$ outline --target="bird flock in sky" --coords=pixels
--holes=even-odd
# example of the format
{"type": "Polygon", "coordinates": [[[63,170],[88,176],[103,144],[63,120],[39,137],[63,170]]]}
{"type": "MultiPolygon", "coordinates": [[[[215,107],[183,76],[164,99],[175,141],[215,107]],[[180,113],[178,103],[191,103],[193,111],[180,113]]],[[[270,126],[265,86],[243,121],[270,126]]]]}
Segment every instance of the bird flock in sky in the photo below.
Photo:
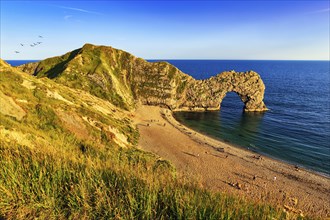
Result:
{"type": "MultiPolygon", "coordinates": [[[[39,45],[43,43],[42,41],[36,41],[38,42],[34,42],[28,45],[31,47],[34,47],[39,45]]],[[[20,43],[21,48],[22,47],[26,46],[26,44],[20,43]]],[[[43,39],[43,36],[39,35],[38,37],[39,39],[43,39]]],[[[18,54],[19,53],[21,52],[19,50],[15,50],[17,51],[13,51],[18,54]]]]}

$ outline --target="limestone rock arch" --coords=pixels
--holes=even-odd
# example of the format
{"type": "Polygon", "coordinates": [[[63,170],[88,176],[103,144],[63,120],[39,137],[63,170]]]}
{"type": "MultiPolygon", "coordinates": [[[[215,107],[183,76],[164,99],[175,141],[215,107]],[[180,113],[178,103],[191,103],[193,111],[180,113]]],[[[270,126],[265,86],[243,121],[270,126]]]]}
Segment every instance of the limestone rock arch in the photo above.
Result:
{"type": "Polygon", "coordinates": [[[241,72],[230,71],[228,72],[224,72],[206,80],[196,80],[189,85],[186,91],[185,98],[175,110],[192,111],[219,110],[221,106],[221,103],[227,92],[236,92],[244,104],[244,111],[248,112],[251,111],[255,112],[268,110],[263,101],[264,96],[265,86],[259,74],[253,71],[241,72]]]}

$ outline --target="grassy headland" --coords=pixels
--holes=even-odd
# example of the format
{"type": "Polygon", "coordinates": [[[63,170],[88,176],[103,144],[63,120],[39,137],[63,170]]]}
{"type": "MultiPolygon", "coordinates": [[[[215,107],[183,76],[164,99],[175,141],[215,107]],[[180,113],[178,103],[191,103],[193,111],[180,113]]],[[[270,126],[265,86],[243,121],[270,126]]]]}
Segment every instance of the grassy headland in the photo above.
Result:
{"type": "Polygon", "coordinates": [[[198,183],[186,180],[177,173],[171,163],[150,153],[144,152],[136,148],[139,136],[138,131],[133,124],[131,112],[124,107],[92,95],[85,91],[64,86],[46,78],[39,79],[21,72],[1,61],[0,86],[1,90],[0,127],[0,217],[6,219],[170,219],[284,219],[298,217],[293,214],[286,213],[280,208],[248,201],[242,198],[229,196],[221,193],[214,193],[200,187],[198,183]]]}

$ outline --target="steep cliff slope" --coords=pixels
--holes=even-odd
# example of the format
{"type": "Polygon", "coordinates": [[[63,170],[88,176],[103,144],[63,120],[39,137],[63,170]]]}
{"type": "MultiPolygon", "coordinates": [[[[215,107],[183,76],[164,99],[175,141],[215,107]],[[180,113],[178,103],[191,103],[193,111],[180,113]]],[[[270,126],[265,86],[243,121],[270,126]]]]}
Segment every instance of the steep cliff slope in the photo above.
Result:
{"type": "Polygon", "coordinates": [[[233,91],[239,95],[244,103],[246,111],[265,111],[267,109],[263,101],[265,87],[259,75],[252,71],[244,73],[226,72],[218,75],[207,80],[196,80],[181,71],[172,65],[166,62],[161,62],[151,63],[136,57],[126,52],[110,47],[87,44],[81,48],[68,53],[62,56],[50,58],[37,63],[23,65],[17,68],[39,77],[45,76],[70,87],[83,89],[98,97],[109,100],[117,106],[127,109],[131,109],[135,107],[135,102],[152,105],[163,105],[168,107],[173,110],[188,110],[186,111],[214,110],[219,109],[222,100],[227,92],[233,91]]]}

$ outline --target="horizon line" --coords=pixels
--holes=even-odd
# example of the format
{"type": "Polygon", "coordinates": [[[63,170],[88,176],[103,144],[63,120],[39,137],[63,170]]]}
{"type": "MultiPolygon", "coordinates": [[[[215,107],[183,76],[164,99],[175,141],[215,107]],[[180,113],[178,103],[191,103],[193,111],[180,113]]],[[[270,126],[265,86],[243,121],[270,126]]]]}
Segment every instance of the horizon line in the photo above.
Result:
{"type": "MultiPolygon", "coordinates": [[[[198,61],[199,60],[203,60],[208,61],[206,60],[213,61],[221,61],[219,60],[226,61],[330,61],[330,59],[326,60],[328,59],[230,59],[212,58],[191,58],[193,59],[187,58],[141,58],[143,59],[148,61],[148,60],[152,61],[171,60],[194,60],[198,61]]],[[[2,60],[9,61],[41,61],[49,58],[43,58],[45,59],[4,59],[2,60]]],[[[52,57],[48,57],[50,58],[52,57]]]]}

